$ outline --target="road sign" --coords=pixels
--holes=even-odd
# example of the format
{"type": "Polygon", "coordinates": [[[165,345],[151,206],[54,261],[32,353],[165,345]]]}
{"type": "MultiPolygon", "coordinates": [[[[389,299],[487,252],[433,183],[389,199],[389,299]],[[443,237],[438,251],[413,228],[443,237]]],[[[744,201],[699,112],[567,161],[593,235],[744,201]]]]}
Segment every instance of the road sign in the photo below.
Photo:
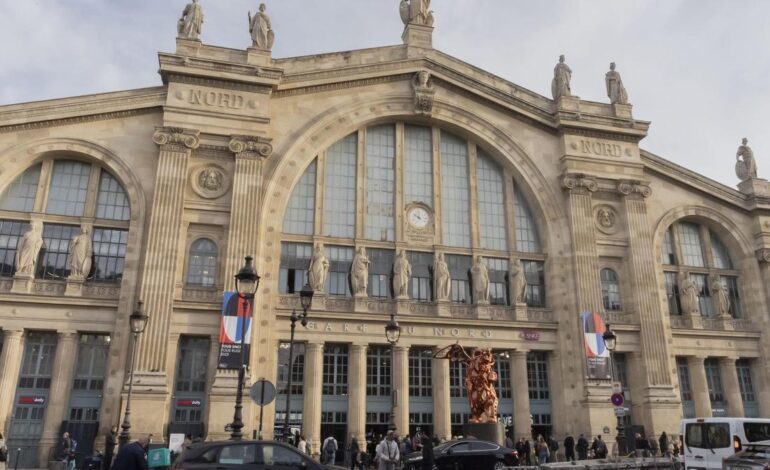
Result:
{"type": "Polygon", "coordinates": [[[611,401],[612,403],[615,407],[619,407],[623,405],[624,401],[624,397],[622,393],[613,393],[611,397],[611,401]]]}
{"type": "Polygon", "coordinates": [[[626,412],[625,408],[621,407],[617,407],[619,408],[614,408],[614,412],[616,417],[624,417],[626,413],[626,412]]]}
{"type": "Polygon", "coordinates": [[[618,394],[622,393],[622,384],[619,382],[613,382],[611,385],[613,395],[614,394],[618,394]]]}
{"type": "Polygon", "coordinates": [[[260,379],[251,386],[249,394],[251,398],[257,405],[262,406],[268,405],[275,399],[276,393],[275,386],[269,381],[264,379],[260,379]]]}

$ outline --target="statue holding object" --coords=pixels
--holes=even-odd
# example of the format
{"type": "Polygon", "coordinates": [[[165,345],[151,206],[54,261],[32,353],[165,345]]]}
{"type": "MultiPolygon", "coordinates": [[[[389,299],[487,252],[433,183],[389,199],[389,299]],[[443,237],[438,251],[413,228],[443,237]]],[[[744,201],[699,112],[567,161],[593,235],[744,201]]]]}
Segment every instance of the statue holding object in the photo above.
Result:
{"type": "Polygon", "coordinates": [[[466,365],[466,374],[464,382],[470,404],[470,423],[497,423],[498,398],[495,391],[494,384],[497,380],[498,376],[494,369],[495,362],[493,353],[489,349],[475,348],[470,356],[462,346],[457,343],[440,350],[434,354],[434,358],[460,362],[466,365]]]}

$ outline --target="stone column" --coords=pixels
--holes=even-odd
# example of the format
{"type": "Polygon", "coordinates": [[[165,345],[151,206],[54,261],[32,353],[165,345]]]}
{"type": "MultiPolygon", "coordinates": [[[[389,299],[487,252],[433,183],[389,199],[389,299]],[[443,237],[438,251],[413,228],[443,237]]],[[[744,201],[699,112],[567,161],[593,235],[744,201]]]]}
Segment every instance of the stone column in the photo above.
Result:
{"type": "Polygon", "coordinates": [[[6,436],[10,414],[12,410],[15,393],[21,366],[24,342],[23,330],[7,329],[2,329],[3,345],[0,354],[0,431],[6,436]]]}
{"type": "Polygon", "coordinates": [[[312,445],[313,456],[319,454],[322,440],[321,431],[321,416],[323,355],[324,343],[307,343],[305,360],[303,418],[302,431],[308,443],[312,445]]]}
{"type": "Polygon", "coordinates": [[[50,454],[50,449],[57,444],[61,424],[67,417],[73,378],[76,361],[78,332],[59,332],[55,356],[52,369],[51,386],[49,390],[49,397],[43,423],[43,432],[40,439],[39,462],[45,463],[50,454]]]}
{"type": "Polygon", "coordinates": [[[693,401],[695,405],[695,409],[696,417],[703,418],[712,416],[712,410],[704,364],[705,357],[691,356],[687,358],[688,362],[688,371],[690,376],[693,401]]]}
{"type": "MultiPolygon", "coordinates": [[[[437,359],[433,358],[431,367],[432,376],[434,408],[433,413],[434,435],[443,441],[451,439],[451,417],[450,394],[450,361],[445,359],[437,359]]],[[[434,353],[443,348],[438,346],[434,348],[434,353]]]]}
{"type": "Polygon", "coordinates": [[[513,418],[514,432],[517,437],[529,436],[531,432],[530,406],[528,386],[527,363],[527,357],[528,351],[524,350],[516,350],[511,353],[511,373],[513,393],[514,409],[513,418]]]}
{"type": "Polygon", "coordinates": [[[366,441],[365,431],[366,421],[366,380],[367,348],[367,344],[351,344],[349,351],[349,376],[348,387],[349,393],[348,416],[348,434],[355,435],[360,443],[366,441]]]}
{"type": "Polygon", "coordinates": [[[409,346],[396,345],[395,348],[394,360],[392,366],[392,371],[393,385],[395,392],[395,404],[394,409],[396,429],[399,435],[409,431],[409,372],[408,368],[409,346]]]}
{"type": "Polygon", "coordinates": [[[744,408],[737,374],[736,363],[737,358],[733,357],[721,357],[719,361],[724,396],[727,403],[727,412],[729,417],[744,417],[744,408]]]}

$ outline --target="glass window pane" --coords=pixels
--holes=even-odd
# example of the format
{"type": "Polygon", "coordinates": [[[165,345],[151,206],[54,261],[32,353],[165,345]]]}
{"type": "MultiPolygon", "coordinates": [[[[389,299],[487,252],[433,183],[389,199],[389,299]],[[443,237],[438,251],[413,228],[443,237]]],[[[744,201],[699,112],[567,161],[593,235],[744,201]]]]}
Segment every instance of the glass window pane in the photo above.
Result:
{"type": "Polygon", "coordinates": [[[351,293],[349,279],[350,270],[354,253],[353,247],[327,246],[324,253],[329,261],[330,266],[326,282],[325,290],[328,295],[332,295],[350,297],[351,293]]]}
{"type": "Polygon", "coordinates": [[[500,258],[484,258],[484,262],[488,268],[489,284],[489,302],[493,305],[508,305],[507,285],[508,265],[508,260],[500,258]]]}
{"type": "Polygon", "coordinates": [[[712,246],[712,252],[714,259],[714,266],[719,269],[733,269],[733,265],[726,247],[715,233],[711,230],[710,235],[712,246]]]}
{"type": "Polygon", "coordinates": [[[31,212],[34,208],[34,204],[42,165],[38,164],[26,170],[12,182],[0,195],[0,209],[12,211],[31,212]]]}
{"type": "Polygon", "coordinates": [[[279,292],[283,294],[299,293],[307,281],[307,271],[312,258],[312,245],[308,244],[294,243],[285,242],[281,244],[281,255],[279,279],[279,292]]]}
{"type": "Polygon", "coordinates": [[[91,165],[74,161],[56,160],[54,164],[49,191],[46,213],[70,216],[83,216],[91,168],[91,165]]]}
{"type": "Polygon", "coordinates": [[[683,357],[677,357],[676,360],[679,383],[681,400],[684,402],[692,402],[692,396],[687,359],[683,357]]]}
{"type": "Polygon", "coordinates": [[[472,302],[470,288],[470,269],[472,265],[472,256],[467,256],[446,254],[445,260],[449,269],[451,281],[450,286],[450,302],[469,304],[472,302]]]}
{"type": "Polygon", "coordinates": [[[691,223],[680,223],[677,225],[679,238],[679,242],[683,258],[683,264],[688,266],[705,267],[703,256],[703,252],[699,226],[691,223]]]}
{"type": "Polygon", "coordinates": [[[95,228],[93,239],[94,267],[93,280],[99,282],[119,282],[122,278],[124,267],[124,261],[129,232],[125,230],[113,229],[95,228]]]}
{"type": "Polygon", "coordinates": [[[344,344],[330,344],[328,343],[324,345],[322,379],[322,391],[323,395],[347,395],[348,391],[348,346],[344,344]]]}
{"type": "Polygon", "coordinates": [[[730,313],[733,318],[743,318],[742,306],[738,284],[738,279],[733,276],[721,276],[721,281],[727,291],[730,304],[730,313]]]}
{"type": "Polygon", "coordinates": [[[373,298],[384,298],[382,299],[392,298],[391,289],[391,282],[395,253],[393,250],[371,248],[367,250],[367,256],[370,262],[369,270],[368,295],[373,298]]]}
{"type": "Polygon", "coordinates": [[[191,245],[188,260],[187,284],[190,285],[207,287],[216,285],[217,280],[218,260],[218,249],[216,243],[209,239],[203,238],[197,240],[191,245]]]}
{"type": "Polygon", "coordinates": [[[603,302],[605,310],[610,311],[618,311],[622,309],[621,305],[619,284],[617,275],[615,271],[611,269],[602,269],[600,274],[601,278],[603,302]]]}
{"type": "Polygon", "coordinates": [[[738,379],[742,401],[745,403],[751,403],[756,401],[756,396],[754,390],[751,372],[751,364],[749,360],[741,359],[736,362],[736,366],[738,379]]]}
{"type": "Polygon", "coordinates": [[[432,288],[433,284],[432,279],[434,258],[432,253],[420,252],[406,252],[412,268],[411,288],[410,299],[417,301],[428,302],[432,300],[432,288]]]}
{"type": "Polygon", "coordinates": [[[405,205],[414,202],[421,202],[433,208],[432,132],[430,128],[406,125],[404,132],[404,187],[405,195],[404,199],[405,205]]]}
{"type": "Polygon", "coordinates": [[[314,233],[316,173],[317,165],[315,159],[307,168],[292,192],[284,217],[283,226],[283,232],[295,234],[310,235],[314,233]]]}
{"type": "Polygon", "coordinates": [[[526,200],[516,184],[514,182],[515,204],[515,218],[517,251],[522,252],[535,253],[541,251],[537,229],[532,213],[526,200]]]}
{"type": "Polygon", "coordinates": [[[130,220],[130,207],[127,195],[120,183],[105,170],[101,170],[99,189],[96,208],[96,218],[116,220],[130,220]]]}
{"type": "Polygon", "coordinates": [[[679,293],[677,272],[664,272],[667,299],[669,314],[672,315],[681,315],[681,307],[679,293]]]}
{"type": "Polygon", "coordinates": [[[14,273],[14,269],[16,250],[19,240],[29,228],[29,224],[25,222],[6,220],[0,220],[0,277],[11,277],[14,273]]]}
{"type": "Polygon", "coordinates": [[[712,403],[719,402],[724,402],[724,397],[721,379],[719,364],[717,360],[713,358],[709,358],[704,361],[704,365],[709,393],[710,400],[712,403]]]}
{"type": "Polygon", "coordinates": [[[550,390],[548,372],[548,365],[546,353],[540,352],[530,352],[527,356],[527,375],[529,391],[529,396],[530,400],[550,400],[550,390]]]}
{"type": "Polygon", "coordinates": [[[430,348],[411,347],[409,351],[408,365],[409,369],[409,396],[416,397],[432,397],[432,352],[430,348]]]}
{"type": "Polygon", "coordinates": [[[385,241],[393,241],[395,237],[394,207],[395,187],[395,129],[393,124],[368,128],[366,132],[366,199],[364,231],[366,239],[385,241]]]}
{"type": "Polygon", "coordinates": [[[42,258],[38,270],[37,277],[48,279],[64,279],[70,274],[69,247],[71,240],[80,233],[80,227],[74,226],[54,224],[44,224],[43,231],[43,239],[42,258]]]}
{"type": "Polygon", "coordinates": [[[370,346],[367,350],[367,396],[390,396],[391,392],[390,386],[391,382],[391,354],[390,347],[386,346],[370,346]]]}
{"type": "Polygon", "coordinates": [[[526,304],[530,307],[545,307],[545,290],[544,263],[540,261],[526,261],[522,260],[522,264],[525,272],[525,277],[527,284],[525,298],[526,304]]]}
{"type": "Polygon", "coordinates": [[[355,237],[356,177],[357,133],[353,133],[339,141],[330,147],[326,154],[325,188],[324,195],[324,235],[351,238],[355,237]]]}
{"type": "Polygon", "coordinates": [[[478,149],[477,168],[477,182],[479,222],[481,247],[494,250],[507,250],[505,208],[504,199],[503,176],[501,170],[483,150],[478,149]]]}
{"type": "Polygon", "coordinates": [[[676,258],[672,242],[671,227],[665,231],[662,249],[662,257],[661,262],[666,265],[676,265],[676,258]]]}
{"type": "Polygon", "coordinates": [[[470,247],[470,215],[468,177],[468,150],[466,141],[447,133],[441,132],[441,174],[443,243],[449,246],[470,247]]]}
{"type": "Polygon", "coordinates": [[[698,290],[699,308],[701,316],[714,316],[714,310],[711,298],[710,289],[708,285],[708,280],[706,275],[698,274],[690,274],[690,278],[693,280],[698,290]]]}

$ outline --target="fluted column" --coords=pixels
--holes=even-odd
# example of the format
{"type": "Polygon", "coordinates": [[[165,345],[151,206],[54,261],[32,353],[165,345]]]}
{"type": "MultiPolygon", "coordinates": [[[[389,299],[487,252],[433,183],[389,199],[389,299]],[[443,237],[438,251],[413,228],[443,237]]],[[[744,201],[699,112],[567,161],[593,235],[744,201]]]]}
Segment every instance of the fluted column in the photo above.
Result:
{"type": "Polygon", "coordinates": [[[394,391],[396,392],[394,412],[395,414],[395,425],[399,434],[404,434],[408,432],[409,426],[409,373],[408,364],[409,346],[396,345],[395,348],[394,361],[392,369],[394,391]]]}
{"type": "Polygon", "coordinates": [[[40,440],[39,457],[39,463],[46,463],[51,447],[56,445],[61,423],[66,419],[70,398],[70,394],[77,356],[77,348],[78,332],[59,332],[57,345],[52,370],[50,393],[43,423],[43,432],[40,440]]]}
{"type": "Polygon", "coordinates": [[[314,455],[320,453],[320,446],[322,441],[322,437],[320,433],[321,419],[323,353],[324,343],[307,343],[305,360],[303,418],[302,431],[307,441],[311,444],[314,455]]]}
{"type": "Polygon", "coordinates": [[[349,351],[349,375],[348,388],[349,392],[348,415],[348,433],[356,436],[359,442],[366,442],[365,430],[366,422],[366,377],[367,345],[363,344],[351,344],[349,351]]]}
{"type": "Polygon", "coordinates": [[[22,330],[7,329],[2,329],[3,341],[2,350],[0,354],[0,430],[5,436],[8,429],[8,422],[12,407],[20,370],[24,343],[24,336],[22,330]]]}
{"type": "Polygon", "coordinates": [[[705,370],[704,362],[705,358],[701,357],[692,356],[687,358],[689,375],[691,380],[692,396],[695,407],[696,418],[712,417],[712,410],[705,370]]]}
{"type": "Polygon", "coordinates": [[[523,350],[516,350],[511,353],[511,371],[514,406],[513,420],[514,428],[514,432],[517,437],[530,436],[531,431],[530,410],[530,405],[528,385],[527,362],[527,356],[528,352],[523,350]]]}
{"type": "MultiPolygon", "coordinates": [[[[145,302],[145,310],[150,317],[146,329],[139,342],[138,358],[136,368],[138,372],[153,372],[165,376],[167,360],[167,339],[172,315],[174,286],[185,193],[188,162],[191,151],[199,146],[198,131],[178,128],[158,127],[153,136],[153,140],[160,148],[151,216],[150,220],[140,298],[145,302]]],[[[165,387],[165,377],[159,377],[155,386],[165,387]]]]}
{"type": "MultiPolygon", "coordinates": [[[[433,402],[434,406],[433,413],[434,435],[443,441],[451,439],[451,416],[450,393],[450,361],[445,359],[439,359],[433,358],[431,367],[432,373],[433,397],[433,402]]],[[[444,347],[436,347],[433,352],[436,352],[444,347]]]]}
{"type": "Polygon", "coordinates": [[[719,360],[723,391],[727,405],[727,412],[729,417],[743,417],[745,413],[738,380],[736,365],[736,358],[732,357],[722,357],[719,360]]]}

